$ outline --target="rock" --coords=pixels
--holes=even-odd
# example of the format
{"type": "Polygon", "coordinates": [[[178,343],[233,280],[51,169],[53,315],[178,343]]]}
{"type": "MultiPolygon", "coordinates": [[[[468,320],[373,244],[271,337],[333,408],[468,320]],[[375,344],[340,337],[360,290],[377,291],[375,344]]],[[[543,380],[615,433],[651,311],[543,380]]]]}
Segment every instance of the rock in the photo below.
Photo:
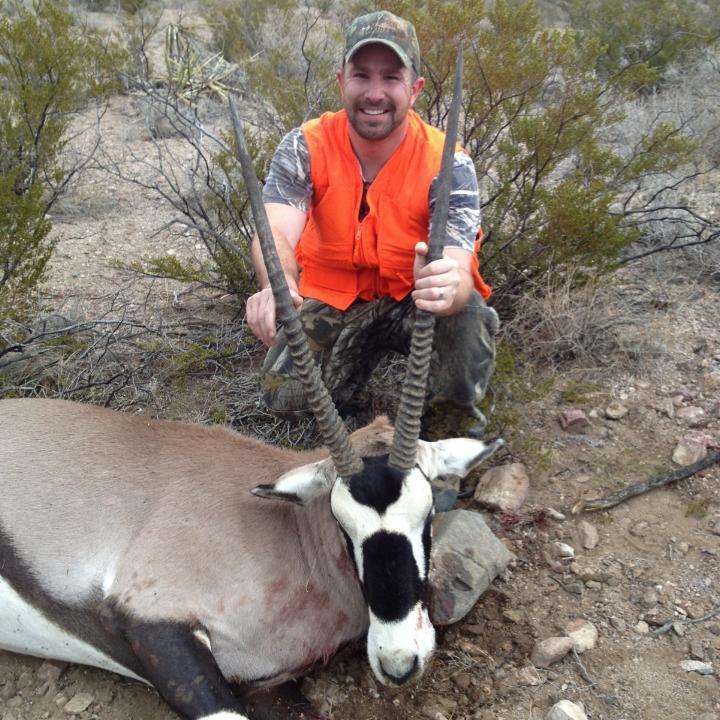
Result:
{"type": "Polygon", "coordinates": [[[546,716],[546,720],[587,720],[587,716],[582,707],[568,700],[561,700],[552,707],[546,716]]]}
{"type": "Polygon", "coordinates": [[[12,680],[8,680],[0,689],[0,701],[7,702],[11,698],[16,695],[17,690],[12,680]]]}
{"type": "Polygon", "coordinates": [[[639,634],[645,635],[649,634],[650,630],[649,626],[647,622],[640,620],[634,627],[635,632],[639,634]]]}
{"type": "Polygon", "coordinates": [[[529,480],[525,466],[519,462],[506,465],[497,466],[490,469],[483,474],[476,488],[474,495],[475,501],[491,508],[506,511],[517,511],[523,504],[527,496],[529,488],[529,480]]]}
{"type": "Polygon", "coordinates": [[[698,639],[692,639],[689,643],[689,652],[692,659],[701,661],[705,661],[705,650],[704,645],[702,640],[698,639]]]}
{"type": "Polygon", "coordinates": [[[543,684],[543,679],[534,666],[530,665],[527,665],[518,669],[515,674],[515,678],[518,685],[522,687],[535,687],[543,684]]]}
{"type": "Polygon", "coordinates": [[[629,412],[627,407],[618,402],[611,402],[605,409],[605,415],[608,419],[615,420],[619,420],[626,416],[629,412]]]}
{"type": "Polygon", "coordinates": [[[569,560],[575,558],[575,552],[573,547],[565,543],[559,542],[555,542],[553,546],[554,553],[556,557],[565,560],[569,560]]]}
{"type": "Polygon", "coordinates": [[[88,693],[77,693],[63,708],[66,713],[75,715],[83,712],[92,704],[94,700],[93,696],[88,693]]]}
{"type": "Polygon", "coordinates": [[[610,625],[618,631],[618,632],[623,633],[627,630],[627,624],[622,618],[614,617],[614,616],[609,618],[610,625]]]}
{"type": "Polygon", "coordinates": [[[563,430],[570,433],[578,433],[583,432],[591,425],[587,417],[583,411],[579,409],[570,409],[562,412],[559,417],[560,424],[563,430]]]}
{"type": "Polygon", "coordinates": [[[659,600],[658,595],[652,590],[648,590],[643,593],[640,599],[640,604],[644,607],[649,609],[653,608],[658,604],[659,600]]]}
{"type": "Polygon", "coordinates": [[[641,521],[631,527],[629,533],[637,537],[645,537],[648,533],[649,527],[649,523],[646,521],[641,521]]]}
{"type": "Polygon", "coordinates": [[[674,622],[672,625],[672,629],[675,634],[679,637],[683,637],[685,634],[685,624],[678,622],[674,622]]]}
{"type": "Polygon", "coordinates": [[[713,665],[707,662],[703,662],[696,660],[685,660],[680,662],[680,667],[687,672],[695,672],[702,675],[712,675],[715,671],[713,665]]]}
{"type": "Polygon", "coordinates": [[[454,684],[459,688],[464,691],[468,690],[472,683],[472,675],[466,672],[461,672],[454,676],[453,679],[454,684]]]}
{"type": "Polygon", "coordinates": [[[563,629],[567,636],[574,640],[574,649],[580,654],[595,647],[598,639],[598,631],[594,624],[587,620],[581,619],[570,621],[563,629]]]}
{"type": "Polygon", "coordinates": [[[672,461],[681,466],[691,465],[703,459],[707,456],[707,448],[706,443],[696,438],[684,437],[678,443],[672,455],[672,461]]]}
{"type": "Polygon", "coordinates": [[[53,683],[57,682],[67,667],[67,663],[53,661],[55,662],[44,661],[37,670],[36,675],[41,680],[53,683]]]}
{"type": "Polygon", "coordinates": [[[578,528],[580,536],[581,543],[584,548],[590,550],[595,548],[599,542],[599,534],[594,525],[585,520],[581,520],[578,524],[578,528]]]}
{"type": "Polygon", "coordinates": [[[551,507],[545,508],[545,513],[547,517],[557,522],[563,522],[566,518],[565,514],[551,507]]]}
{"type": "Polygon", "coordinates": [[[430,602],[430,616],[434,624],[444,625],[454,623],[466,615],[497,575],[503,572],[513,557],[503,543],[494,536],[480,514],[465,510],[456,510],[436,515],[433,524],[433,545],[430,578],[431,593],[430,602]]]}
{"type": "Polygon", "coordinates": [[[688,407],[683,407],[677,410],[676,417],[684,422],[691,427],[698,427],[705,423],[706,417],[703,408],[696,406],[686,406],[688,407]]]}
{"type": "Polygon", "coordinates": [[[445,717],[453,715],[458,705],[457,701],[451,698],[447,698],[442,696],[437,696],[432,699],[428,705],[423,708],[422,715],[430,720],[436,720],[438,715],[445,717]]]}
{"type": "Polygon", "coordinates": [[[546,668],[562,659],[574,646],[574,640],[566,636],[564,637],[551,637],[541,641],[535,645],[530,657],[531,662],[537,667],[546,668]]]}
{"type": "Polygon", "coordinates": [[[667,416],[669,418],[674,420],[676,412],[675,406],[671,398],[666,398],[651,406],[651,407],[658,412],[667,416]]]}

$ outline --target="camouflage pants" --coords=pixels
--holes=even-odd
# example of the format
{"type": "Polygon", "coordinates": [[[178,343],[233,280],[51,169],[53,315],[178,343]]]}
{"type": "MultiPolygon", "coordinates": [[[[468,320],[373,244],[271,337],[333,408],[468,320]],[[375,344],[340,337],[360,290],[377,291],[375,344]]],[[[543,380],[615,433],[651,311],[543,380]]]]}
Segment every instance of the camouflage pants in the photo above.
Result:
{"type": "MultiPolygon", "coordinates": [[[[303,326],[323,380],[337,406],[349,405],[358,388],[362,387],[385,354],[392,351],[408,355],[416,306],[409,295],[399,302],[387,297],[368,302],[358,301],[343,312],[314,299],[305,300],[300,311],[303,326]]],[[[436,318],[434,343],[429,374],[427,403],[423,418],[423,435],[431,439],[453,435],[481,435],[486,421],[476,406],[484,396],[494,367],[495,353],[495,337],[498,321],[495,311],[487,306],[479,293],[474,291],[464,310],[454,315],[436,318]]],[[[261,370],[261,387],[264,401],[272,413],[285,417],[301,417],[309,413],[302,382],[294,375],[293,361],[282,330],[276,345],[269,349],[261,370]]]]}

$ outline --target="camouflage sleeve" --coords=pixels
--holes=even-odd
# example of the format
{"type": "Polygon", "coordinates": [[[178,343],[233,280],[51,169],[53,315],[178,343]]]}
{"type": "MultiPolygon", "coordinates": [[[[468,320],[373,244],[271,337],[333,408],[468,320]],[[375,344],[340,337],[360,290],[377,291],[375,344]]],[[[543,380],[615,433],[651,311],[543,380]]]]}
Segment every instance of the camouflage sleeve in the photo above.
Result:
{"type": "Polygon", "coordinates": [[[310,209],[313,193],[313,187],[310,172],[310,159],[307,144],[301,128],[295,128],[285,135],[274,154],[271,164],[270,171],[263,189],[263,201],[288,205],[307,213],[310,209]]]}
{"type": "MultiPolygon", "coordinates": [[[[471,158],[463,152],[457,152],[454,157],[453,176],[449,204],[448,224],[445,244],[449,247],[459,247],[472,251],[474,247],[474,242],[480,223],[480,210],[478,185],[476,172],[471,158]]],[[[429,194],[429,202],[431,217],[434,210],[436,179],[431,186],[429,194]]]]}

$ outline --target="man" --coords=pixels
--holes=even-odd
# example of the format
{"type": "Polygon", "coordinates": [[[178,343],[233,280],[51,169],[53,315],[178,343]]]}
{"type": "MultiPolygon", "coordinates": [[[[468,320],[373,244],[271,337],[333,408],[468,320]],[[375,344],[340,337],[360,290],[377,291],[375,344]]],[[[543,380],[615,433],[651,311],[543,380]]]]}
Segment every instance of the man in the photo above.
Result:
{"type": "MultiPolygon", "coordinates": [[[[288,133],[274,156],[263,196],[282,266],[325,383],[341,412],[348,412],[354,395],[386,352],[408,353],[415,307],[436,314],[435,339],[428,384],[428,402],[423,418],[423,436],[432,439],[454,435],[483,436],[485,421],[477,406],[485,392],[494,364],[497,315],[484,304],[490,292],[477,271],[476,241],[480,218],[477,178],[471,159],[463,152],[456,152],[444,257],[425,265],[429,228],[434,202],[433,180],[439,171],[444,134],[424,123],[412,109],[424,85],[415,30],[411,23],[383,10],[356,18],[347,29],[343,66],[336,74],[344,110],[319,117],[288,133]]],[[[265,402],[274,413],[292,417],[307,414],[304,389],[294,374],[292,360],[282,333],[276,335],[275,304],[256,237],[251,251],[261,290],[248,298],[247,318],[250,328],[270,348],[260,374],[265,402]]]]}

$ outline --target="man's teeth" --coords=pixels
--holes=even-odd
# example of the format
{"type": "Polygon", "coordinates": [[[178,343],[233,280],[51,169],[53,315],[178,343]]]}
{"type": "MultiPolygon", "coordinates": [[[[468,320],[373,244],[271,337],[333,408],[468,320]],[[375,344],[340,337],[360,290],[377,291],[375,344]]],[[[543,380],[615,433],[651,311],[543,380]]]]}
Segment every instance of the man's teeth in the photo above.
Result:
{"type": "Polygon", "coordinates": [[[379,115],[384,113],[385,111],[381,109],[364,109],[364,113],[371,115],[379,115]]]}

